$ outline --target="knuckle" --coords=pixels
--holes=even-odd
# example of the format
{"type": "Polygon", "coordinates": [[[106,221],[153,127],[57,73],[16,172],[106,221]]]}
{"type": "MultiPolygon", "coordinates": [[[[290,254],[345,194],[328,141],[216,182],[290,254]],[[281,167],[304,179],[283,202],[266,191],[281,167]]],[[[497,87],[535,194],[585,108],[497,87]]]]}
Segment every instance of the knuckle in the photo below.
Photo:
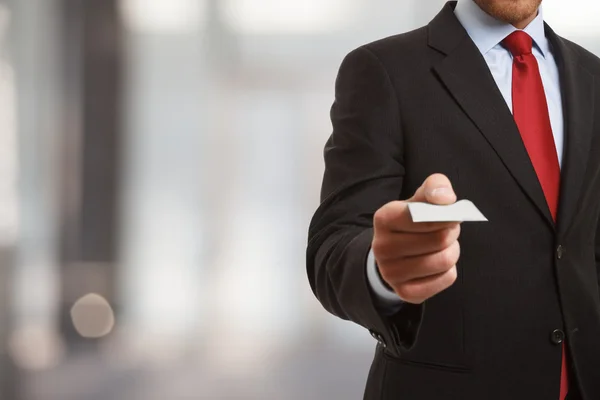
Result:
{"type": "Polygon", "coordinates": [[[432,290],[432,286],[430,284],[416,283],[410,283],[402,286],[397,293],[403,299],[412,303],[421,303],[435,294],[432,290]]]}
{"type": "Polygon", "coordinates": [[[418,298],[418,292],[416,289],[415,285],[411,285],[405,284],[403,285],[399,285],[395,290],[399,297],[404,300],[412,302],[418,298]]]}
{"type": "Polygon", "coordinates": [[[452,230],[450,229],[445,229],[438,232],[438,242],[440,246],[444,249],[445,249],[451,246],[456,239],[455,238],[452,230]]]}
{"type": "Polygon", "coordinates": [[[460,256],[460,246],[458,241],[454,241],[451,245],[442,252],[442,265],[447,268],[451,268],[457,263],[460,256]]]}
{"type": "Polygon", "coordinates": [[[457,272],[457,268],[455,266],[449,270],[443,277],[443,288],[442,290],[446,289],[453,285],[456,281],[458,276],[457,272]]]}
{"type": "Polygon", "coordinates": [[[454,283],[457,279],[458,275],[456,266],[455,266],[448,272],[447,277],[448,281],[450,285],[454,283]]]}
{"type": "Polygon", "coordinates": [[[457,241],[460,235],[461,229],[460,225],[456,225],[447,229],[447,243],[446,241],[447,247],[448,247],[453,244],[457,241]]]}
{"type": "Polygon", "coordinates": [[[384,244],[381,238],[377,236],[373,239],[371,246],[371,248],[376,258],[381,255],[384,251],[384,244]]]}
{"type": "Polygon", "coordinates": [[[378,263],[378,264],[390,259],[394,258],[395,248],[389,238],[385,234],[383,235],[379,234],[373,240],[371,245],[371,249],[378,263]]]}
{"type": "Polygon", "coordinates": [[[455,229],[456,235],[457,240],[460,236],[462,228],[461,224],[460,223],[456,225],[454,229],[455,229]]]}
{"type": "Polygon", "coordinates": [[[447,269],[451,268],[454,264],[454,256],[452,253],[452,248],[450,247],[451,248],[447,248],[439,253],[440,265],[441,268],[447,269]]]}
{"type": "Polygon", "coordinates": [[[387,283],[391,285],[392,280],[391,279],[390,271],[386,263],[379,263],[378,262],[377,267],[381,276],[385,281],[387,283]]]}
{"type": "Polygon", "coordinates": [[[374,227],[383,227],[390,224],[394,219],[398,219],[403,213],[403,201],[392,201],[377,209],[373,216],[373,221],[374,227]]]}
{"type": "Polygon", "coordinates": [[[401,282],[403,281],[396,263],[388,261],[385,261],[385,259],[381,259],[383,260],[377,261],[377,267],[381,276],[386,283],[393,287],[397,286],[401,282]]]}
{"type": "Polygon", "coordinates": [[[455,241],[453,246],[454,254],[454,261],[453,265],[456,265],[460,257],[461,251],[460,243],[457,241],[455,241]]]}
{"type": "Polygon", "coordinates": [[[383,207],[377,210],[374,215],[373,219],[373,223],[375,228],[379,227],[383,225],[387,222],[389,213],[388,208],[389,207],[384,206],[383,207]]]}

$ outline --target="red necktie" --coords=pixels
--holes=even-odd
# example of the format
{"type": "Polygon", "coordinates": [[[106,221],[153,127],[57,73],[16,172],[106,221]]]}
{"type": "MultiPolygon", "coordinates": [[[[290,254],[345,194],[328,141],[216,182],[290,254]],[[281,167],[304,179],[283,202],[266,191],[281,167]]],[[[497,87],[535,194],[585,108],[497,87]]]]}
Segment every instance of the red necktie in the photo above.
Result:
{"type": "MultiPolygon", "coordinates": [[[[512,93],[513,115],[545,196],[549,208],[553,218],[556,222],[558,206],[560,179],[560,168],[551,126],[546,98],[537,61],[532,52],[532,38],[526,33],[522,31],[515,31],[501,42],[511,53],[513,57],[512,76],[512,93]]],[[[563,342],[562,356],[560,394],[560,400],[564,400],[568,390],[568,378],[566,364],[566,350],[563,342]]]]}

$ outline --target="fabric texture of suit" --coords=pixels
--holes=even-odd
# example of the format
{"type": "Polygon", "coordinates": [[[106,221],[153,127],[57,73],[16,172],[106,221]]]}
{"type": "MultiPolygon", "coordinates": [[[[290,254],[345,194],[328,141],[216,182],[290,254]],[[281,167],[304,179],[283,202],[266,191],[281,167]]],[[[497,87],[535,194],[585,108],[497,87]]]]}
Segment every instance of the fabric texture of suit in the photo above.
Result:
{"type": "Polygon", "coordinates": [[[428,26],[362,46],[346,56],[339,70],[331,116],[333,131],[324,151],[326,165],[321,196],[322,202],[311,221],[307,254],[307,270],[311,287],[324,308],[335,315],[366,327],[378,341],[365,392],[365,399],[390,400],[444,399],[479,400],[558,399],[561,355],[560,333],[565,334],[570,356],[572,399],[600,400],[600,296],[599,291],[600,247],[600,60],[581,47],[555,34],[547,25],[546,30],[559,64],[565,119],[565,138],[558,218],[555,224],[511,113],[501,95],[482,56],[452,12],[456,3],[450,1],[428,26]],[[459,199],[471,199],[489,219],[488,223],[463,223],[460,239],[461,250],[456,284],[421,305],[404,304],[399,312],[389,317],[378,310],[366,279],[365,264],[373,236],[372,221],[374,212],[389,201],[409,198],[429,175],[440,172],[448,176],[459,199]]]}

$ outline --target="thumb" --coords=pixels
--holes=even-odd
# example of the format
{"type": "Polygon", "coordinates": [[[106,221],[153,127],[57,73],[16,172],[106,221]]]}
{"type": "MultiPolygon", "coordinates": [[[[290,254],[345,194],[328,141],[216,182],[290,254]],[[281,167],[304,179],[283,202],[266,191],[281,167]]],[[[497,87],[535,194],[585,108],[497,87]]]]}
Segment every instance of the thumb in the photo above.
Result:
{"type": "Polygon", "coordinates": [[[450,180],[444,174],[431,174],[417,190],[412,198],[406,201],[413,202],[424,202],[432,204],[444,205],[453,204],[458,199],[452,187],[450,180]]]}

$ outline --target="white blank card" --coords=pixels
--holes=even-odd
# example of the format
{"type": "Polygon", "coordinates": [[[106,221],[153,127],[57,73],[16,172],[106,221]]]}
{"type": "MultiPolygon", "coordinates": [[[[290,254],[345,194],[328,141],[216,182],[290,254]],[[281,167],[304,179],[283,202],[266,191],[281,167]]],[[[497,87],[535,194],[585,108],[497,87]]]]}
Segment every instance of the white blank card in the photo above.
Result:
{"type": "Polygon", "coordinates": [[[458,222],[473,221],[489,221],[471,201],[464,199],[450,205],[435,205],[427,203],[416,202],[408,203],[408,206],[413,222],[450,222],[454,221],[458,222]]]}

